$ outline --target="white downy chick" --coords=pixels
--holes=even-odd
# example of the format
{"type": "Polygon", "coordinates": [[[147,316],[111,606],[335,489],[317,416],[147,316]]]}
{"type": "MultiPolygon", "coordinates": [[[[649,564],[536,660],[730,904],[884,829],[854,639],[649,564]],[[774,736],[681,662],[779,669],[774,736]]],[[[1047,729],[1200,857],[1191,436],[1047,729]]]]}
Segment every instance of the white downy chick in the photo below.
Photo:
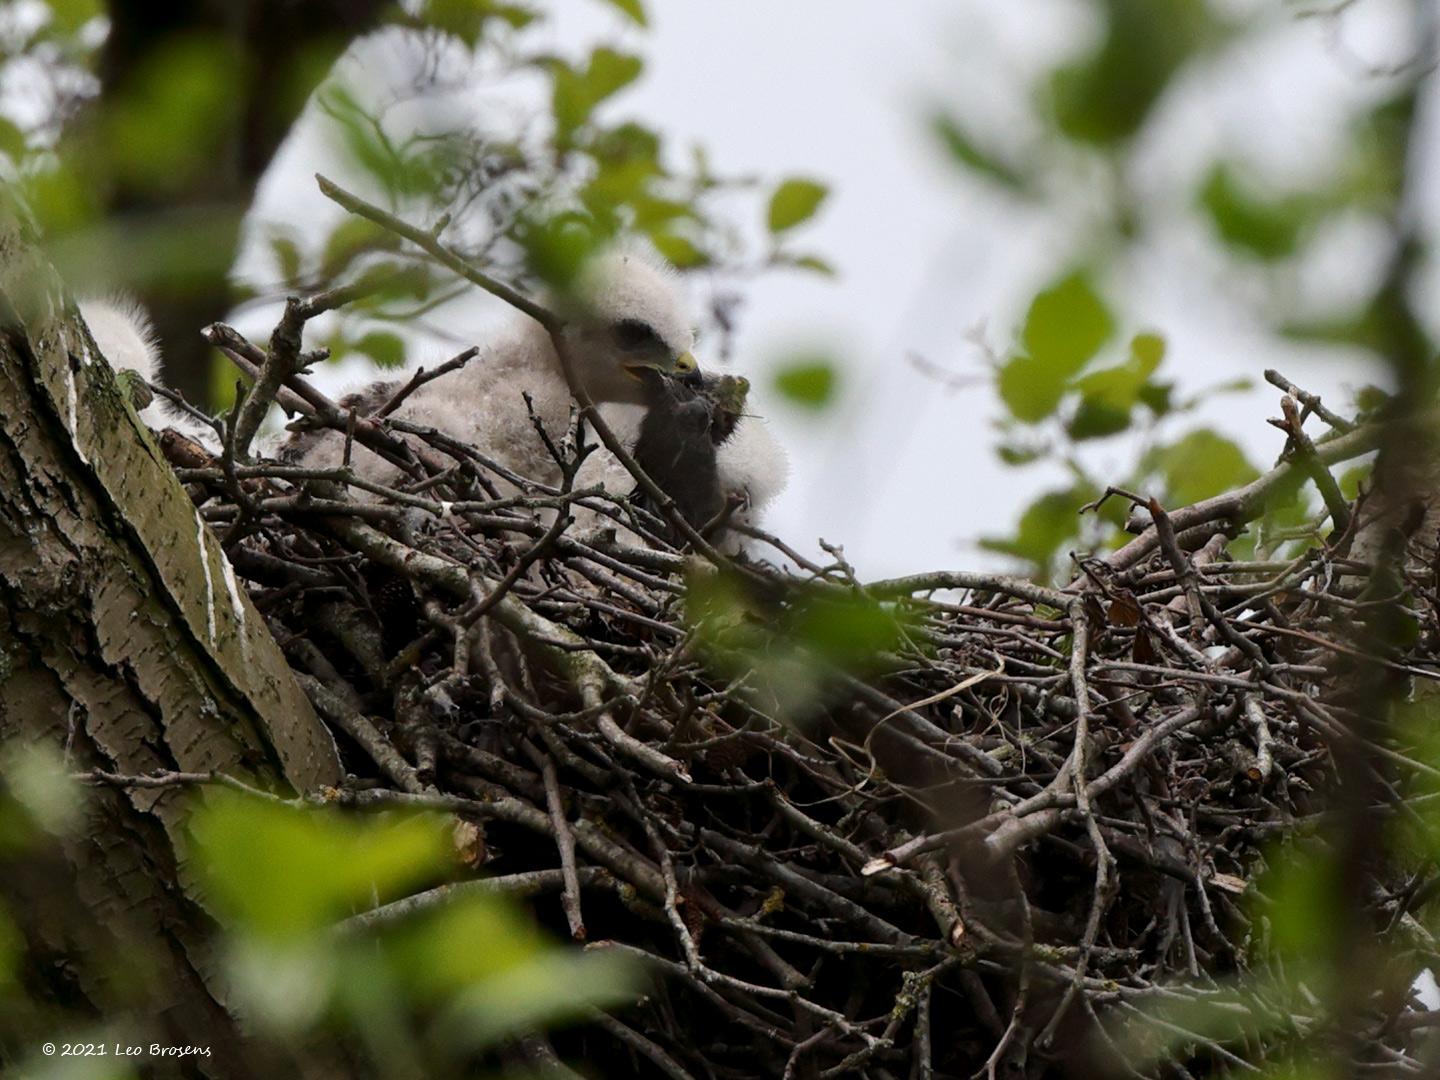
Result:
{"type": "MultiPolygon", "coordinates": [[[[652,370],[678,374],[694,371],[693,332],[673,273],[634,253],[616,252],[597,257],[583,270],[568,303],[559,307],[569,322],[563,333],[580,382],[623,441],[633,441],[643,411],[640,372],[652,370]]],[[[566,434],[573,399],[548,331],[527,316],[520,315],[464,369],[419,387],[391,415],[418,425],[432,427],[474,447],[518,475],[551,485],[560,479],[559,470],[533,424],[524,396],[555,442],[566,434]]],[[[327,467],[340,463],[344,437],[328,432],[303,434],[280,448],[281,456],[308,466],[327,467]]],[[[395,480],[395,469],[376,455],[355,446],[351,464],[368,478],[383,483],[395,480]]],[[[380,402],[402,382],[396,381],[363,389],[362,400],[380,402]]],[[[600,463],[588,462],[580,483],[604,471],[600,463]]],[[[591,458],[610,457],[602,448],[591,458]]]]}
{"type": "MultiPolygon", "coordinates": [[[[98,348],[114,371],[132,370],[153,386],[162,384],[161,355],[158,338],[148,312],[137,300],[123,295],[77,299],[76,305],[98,348]]],[[[157,394],[152,401],[136,413],[143,423],[155,431],[172,428],[214,453],[219,453],[219,444],[213,429],[183,411],[157,394]]]]}
{"type": "MultiPolygon", "coordinates": [[[[143,306],[133,298],[115,295],[107,297],[90,297],[77,299],[77,307],[102,355],[114,371],[133,370],[151,385],[161,383],[161,352],[152,321],[143,306]]],[[[139,419],[153,429],[173,428],[210,449],[218,449],[213,430],[177,409],[174,405],[157,395],[152,402],[138,411],[139,419]]]]}
{"type": "MultiPolygon", "coordinates": [[[[787,454],[762,417],[752,414],[746,414],[740,418],[732,435],[717,449],[717,465],[721,486],[728,496],[741,496],[744,502],[733,518],[740,523],[758,527],[761,517],[761,512],[783,492],[789,478],[789,463],[787,454]]],[[[735,550],[735,543],[723,546],[735,550]]]]}

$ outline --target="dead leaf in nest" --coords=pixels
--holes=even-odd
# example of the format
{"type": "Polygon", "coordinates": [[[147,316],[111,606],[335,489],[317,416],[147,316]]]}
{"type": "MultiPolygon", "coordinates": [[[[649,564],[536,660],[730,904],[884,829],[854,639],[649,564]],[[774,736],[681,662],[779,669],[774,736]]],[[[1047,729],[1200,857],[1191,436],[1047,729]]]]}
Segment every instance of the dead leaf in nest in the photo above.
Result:
{"type": "Polygon", "coordinates": [[[1211,876],[1211,883],[1222,890],[1237,895],[1242,894],[1248,889],[1248,882],[1244,879],[1234,875],[1217,873],[1211,876]]]}
{"type": "Polygon", "coordinates": [[[1156,658],[1156,652],[1150,634],[1143,628],[1138,627],[1132,652],[1132,656],[1135,663],[1144,664],[1153,664],[1156,658]]]}
{"type": "Polygon", "coordinates": [[[453,830],[453,842],[457,854],[463,864],[471,868],[478,868],[483,865],[486,859],[486,851],[485,836],[482,828],[473,822],[456,820],[453,830]]]}
{"type": "Polygon", "coordinates": [[[1124,589],[1117,592],[1109,607],[1107,617],[1111,625],[1122,627],[1134,627],[1139,624],[1142,612],[1139,604],[1134,594],[1129,589],[1124,589]]]}

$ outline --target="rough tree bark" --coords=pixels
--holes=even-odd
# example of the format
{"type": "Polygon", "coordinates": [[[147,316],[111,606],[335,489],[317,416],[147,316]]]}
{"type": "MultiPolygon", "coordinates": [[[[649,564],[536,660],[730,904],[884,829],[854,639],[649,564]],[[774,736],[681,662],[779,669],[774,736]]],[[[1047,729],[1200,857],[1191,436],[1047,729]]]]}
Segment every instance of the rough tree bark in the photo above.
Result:
{"type": "MultiPolygon", "coordinates": [[[[0,203],[0,741],[44,742],[63,749],[71,769],[140,772],[156,769],[224,770],[266,785],[307,789],[339,779],[335,749],[217,544],[64,301],[61,285],[15,217],[0,203]]],[[[207,949],[209,918],[189,870],[178,801],[170,792],[96,790],[83,829],[62,845],[63,856],[13,859],[0,876],[0,890],[26,941],[24,972],[31,998],[72,1014],[136,1018],[132,1033],[174,1043],[213,1042],[217,1053],[204,1068],[223,1074],[236,1068],[235,1034],[207,949]]]]}

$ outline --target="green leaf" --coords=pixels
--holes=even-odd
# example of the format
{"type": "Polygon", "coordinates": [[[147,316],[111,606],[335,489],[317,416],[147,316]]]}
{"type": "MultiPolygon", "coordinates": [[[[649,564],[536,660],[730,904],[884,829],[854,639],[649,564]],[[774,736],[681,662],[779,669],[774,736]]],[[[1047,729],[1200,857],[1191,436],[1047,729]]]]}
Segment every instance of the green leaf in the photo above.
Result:
{"type": "Polygon", "coordinates": [[[1342,494],[1347,500],[1353,501],[1358,497],[1361,485],[1365,483],[1369,478],[1373,468],[1372,462],[1347,468],[1338,479],[1338,484],[1342,494]]]}
{"type": "Polygon", "coordinates": [[[603,245],[607,237],[596,229],[592,220],[573,214],[561,214],[543,220],[521,219],[513,235],[525,253],[528,269],[543,282],[561,291],[568,289],[585,264],[603,245]]]}
{"type": "Polygon", "coordinates": [[[393,233],[368,220],[353,216],[347,216],[338,223],[327,238],[322,254],[320,272],[327,281],[336,277],[361,255],[373,251],[398,249],[400,243],[393,233]]]}
{"type": "Polygon", "coordinates": [[[1308,964],[1320,962],[1328,950],[1334,959],[1339,957],[1338,941],[1326,931],[1343,924],[1345,888],[1342,868],[1333,853],[1319,846],[1309,845],[1285,858],[1262,879],[1261,891],[1268,901],[1263,910],[1269,919],[1273,946],[1287,961],[1308,964]]]}
{"type": "MultiPolygon", "coordinates": [[[[16,809],[22,809],[28,822],[57,838],[74,834],[84,826],[86,797],[78,782],[73,780],[59,749],[47,743],[23,743],[16,738],[0,746],[0,777],[3,802],[13,801],[16,809]]],[[[4,812],[15,812],[9,807],[4,807],[4,812]]]]}
{"type": "Polygon", "coordinates": [[[809,254],[794,256],[789,256],[785,259],[789,265],[818,274],[825,277],[837,277],[837,271],[831,263],[817,255],[809,254]]]}
{"type": "Polygon", "coordinates": [[[1125,431],[1131,426],[1131,411],[1127,408],[1119,408],[1097,398],[1085,397],[1065,427],[1072,440],[1078,441],[1106,437],[1125,431]]]}
{"type": "Polygon", "coordinates": [[[1067,379],[1080,371],[1114,332],[1114,321],[1109,309],[1084,272],[1075,272],[1038,294],[1027,313],[1021,340],[1030,356],[1067,379]]]}
{"type": "Polygon", "coordinates": [[[662,230],[656,230],[649,233],[650,240],[665,259],[672,265],[680,269],[689,269],[709,264],[709,257],[690,240],[678,234],[662,230]]]}
{"type": "Polygon", "coordinates": [[[1070,436],[1076,440],[1104,437],[1124,431],[1130,426],[1131,412],[1163,358],[1165,350],[1165,339],[1153,334],[1141,334],[1131,341],[1131,357],[1126,363],[1092,372],[1076,380],[1074,387],[1082,396],[1081,402],[1067,427],[1070,436]]]}
{"type": "Polygon", "coordinates": [[[1266,200],[1241,183],[1230,166],[1220,163],[1212,169],[1199,193],[1200,204],[1225,243],[1264,260],[1277,260],[1294,254],[1323,211],[1322,202],[1316,197],[1301,194],[1266,200]]]}
{"type": "Polygon", "coordinates": [[[822,409],[832,402],[838,390],[838,374],[833,364],[826,358],[802,358],[791,362],[776,373],[774,383],[777,390],[790,401],[810,409],[822,409]]]}
{"type": "Polygon", "coordinates": [[[297,281],[300,275],[302,263],[301,256],[297,243],[292,236],[279,233],[272,233],[269,238],[271,251],[276,260],[282,281],[289,283],[297,281]]]}
{"type": "MultiPolygon", "coordinates": [[[[491,978],[475,980],[456,995],[451,1006],[442,1010],[435,1027],[440,1039],[452,1046],[473,1051],[489,1047],[501,1039],[538,1030],[545,1030],[591,1017],[596,1009],[614,1009],[633,1004],[645,991],[645,981],[636,964],[617,950],[586,952],[547,947],[524,964],[491,978]]],[[[483,952],[495,945],[496,935],[470,936],[471,952],[483,952]]],[[[440,941],[454,953],[454,938],[440,941]]]]}
{"type": "Polygon", "coordinates": [[[62,35],[73,34],[92,19],[106,14],[100,0],[48,0],[51,17],[50,27],[62,35]]]}
{"type": "Polygon", "coordinates": [[[1074,140],[1108,147],[1137,133],[1179,69],[1194,55],[1222,39],[1226,28],[1215,19],[1206,0],[1100,0],[1107,26],[1102,40],[1092,52],[1052,73],[1049,88],[1054,118],[1061,133],[1074,140]]]}
{"type": "Polygon", "coordinates": [[[809,219],[816,213],[828,194],[828,187],[816,181],[802,178],[790,178],[781,183],[770,197],[767,219],[769,231],[776,234],[796,227],[809,219]]]}
{"type": "Polygon", "coordinates": [[[931,129],[942,145],[955,160],[968,169],[1014,191],[1023,191],[1028,186],[1025,178],[993,155],[981,149],[960,125],[959,121],[947,113],[937,111],[931,118],[931,129]]]}
{"type": "Polygon", "coordinates": [[[1374,307],[1370,306],[1365,310],[1357,313],[1329,315],[1320,318],[1295,320],[1281,326],[1280,331],[1282,335],[1292,340],[1308,343],[1354,346],[1378,351],[1384,348],[1386,329],[1382,324],[1374,307]]]}
{"type": "Polygon", "coordinates": [[[393,333],[382,331],[374,331],[367,333],[354,343],[354,348],[369,355],[381,369],[389,369],[401,367],[405,362],[405,345],[403,339],[393,333]]]}
{"type": "Polygon", "coordinates": [[[1026,423],[1037,423],[1054,413],[1063,397],[1067,383],[1063,373],[1057,373],[1050,367],[1028,355],[1019,354],[1005,363],[998,373],[997,388],[1001,398],[1013,417],[1026,423]]]}
{"type": "Polygon", "coordinates": [[[228,140],[240,119],[240,107],[252,75],[251,61],[234,43],[218,35],[194,35],[167,37],[125,82],[121,94],[109,102],[103,117],[107,153],[116,170],[131,183],[149,191],[163,193],[183,189],[198,176],[216,169],[228,140]]]}
{"type": "Polygon", "coordinates": [[[27,141],[22,130],[7,118],[0,116],[0,154],[4,154],[11,159],[12,163],[18,164],[26,154],[27,148],[27,141]]]}
{"type": "Polygon", "coordinates": [[[996,445],[996,454],[1004,464],[1014,467],[1023,466],[1041,459],[1047,453],[1047,447],[1043,444],[1026,444],[1011,442],[1006,442],[996,445]]]}
{"type": "Polygon", "coordinates": [[[781,637],[799,646],[823,663],[857,675],[874,670],[881,654],[898,649],[904,642],[904,626],[911,621],[890,606],[882,605],[868,597],[846,597],[836,598],[813,598],[799,604],[785,621],[780,630],[781,637]]]}
{"type": "Polygon", "coordinates": [[[1174,407],[1172,399],[1174,390],[1174,383],[1157,383],[1151,382],[1141,388],[1138,394],[1139,401],[1143,404],[1157,417],[1162,417],[1170,413],[1174,407]]]}
{"type": "Polygon", "coordinates": [[[638,78],[643,69],[643,61],[637,56],[623,53],[602,45],[592,52],[584,69],[578,69],[560,60],[550,60],[549,65],[552,77],[552,112],[556,122],[557,138],[562,142],[568,142],[576,131],[588,121],[595,108],[638,78]]]}
{"type": "Polygon", "coordinates": [[[605,0],[610,4],[621,11],[635,23],[642,27],[648,26],[648,19],[641,0],[605,0]]]}
{"type": "Polygon", "coordinates": [[[987,537],[980,540],[980,546],[987,550],[1018,557],[1032,564],[1038,577],[1047,577],[1052,560],[1061,547],[1078,536],[1081,523],[1079,509],[1094,497],[1089,488],[1075,487],[1046,493],[1038,498],[1023,512],[1015,535],[1008,538],[987,537]]]}
{"type": "Polygon", "coordinates": [[[428,24],[457,38],[473,48],[483,36],[487,22],[498,20],[515,29],[522,29],[539,17],[536,12],[519,4],[505,3],[494,0],[428,0],[423,10],[423,18],[428,24]]]}
{"type": "Polygon", "coordinates": [[[1192,504],[1244,484],[1260,475],[1236,443],[1209,429],[1196,429],[1172,444],[1156,448],[1147,457],[1147,465],[1163,477],[1167,491],[1166,507],[1170,509],[1192,504]]]}
{"type": "Polygon", "coordinates": [[[1014,418],[1033,424],[1053,414],[1063,397],[1070,381],[1088,362],[1112,334],[1115,326],[1108,308],[1095,291],[1086,275],[1077,271],[1064,278],[1035,297],[1026,316],[1021,339],[1027,351],[1011,358],[1000,369],[996,388],[1014,418]]]}
{"type": "Polygon", "coordinates": [[[209,895],[230,915],[256,934],[278,940],[316,930],[353,911],[431,878],[450,864],[450,842],[440,819],[405,816],[384,820],[354,820],[335,813],[295,808],[223,792],[208,800],[191,822],[209,895]]]}

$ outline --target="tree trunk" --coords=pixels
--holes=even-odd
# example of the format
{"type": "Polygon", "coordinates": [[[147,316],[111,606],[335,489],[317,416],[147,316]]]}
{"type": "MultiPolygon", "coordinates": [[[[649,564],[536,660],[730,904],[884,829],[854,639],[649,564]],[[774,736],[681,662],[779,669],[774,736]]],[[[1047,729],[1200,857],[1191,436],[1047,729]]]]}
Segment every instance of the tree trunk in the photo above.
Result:
{"type": "Polygon", "coordinates": [[[166,382],[200,406],[212,403],[211,351],[198,329],[224,318],[235,300],[228,277],[238,251],[240,216],[252,201],[256,186],[314,89],[350,42],[376,25],[386,5],[378,0],[111,0],[108,10],[112,26],[99,63],[102,91],[97,107],[122,99],[134,81],[146,78],[165,48],[183,40],[210,37],[235,44],[238,56],[257,62],[255,71],[243,66],[231,74],[239,104],[221,149],[184,189],[155,192],[119,181],[108,191],[107,208],[114,221],[143,225],[163,214],[167,228],[193,237],[192,255],[202,252],[181,287],[165,280],[143,289],[141,297],[153,319],[164,351],[166,382]]]}
{"type": "MultiPolygon", "coordinates": [[[[62,749],[70,771],[222,770],[262,786],[309,789],[339,780],[335,746],[300,691],[261,617],[237,582],[222,552],[64,301],[61,285],[13,214],[0,202],[0,744],[43,742],[62,749]]],[[[40,1029],[55,1031],[56,1009],[76,1020],[118,1022],[111,1035],[144,1042],[211,1044],[215,1055],[199,1062],[204,1071],[224,1075],[249,1071],[209,952],[210,921],[187,860],[182,797],[176,791],[96,789],[83,827],[51,852],[11,857],[0,851],[0,892],[25,941],[22,974],[33,1009],[0,1019],[6,1059],[36,1051],[40,1029]]]]}

